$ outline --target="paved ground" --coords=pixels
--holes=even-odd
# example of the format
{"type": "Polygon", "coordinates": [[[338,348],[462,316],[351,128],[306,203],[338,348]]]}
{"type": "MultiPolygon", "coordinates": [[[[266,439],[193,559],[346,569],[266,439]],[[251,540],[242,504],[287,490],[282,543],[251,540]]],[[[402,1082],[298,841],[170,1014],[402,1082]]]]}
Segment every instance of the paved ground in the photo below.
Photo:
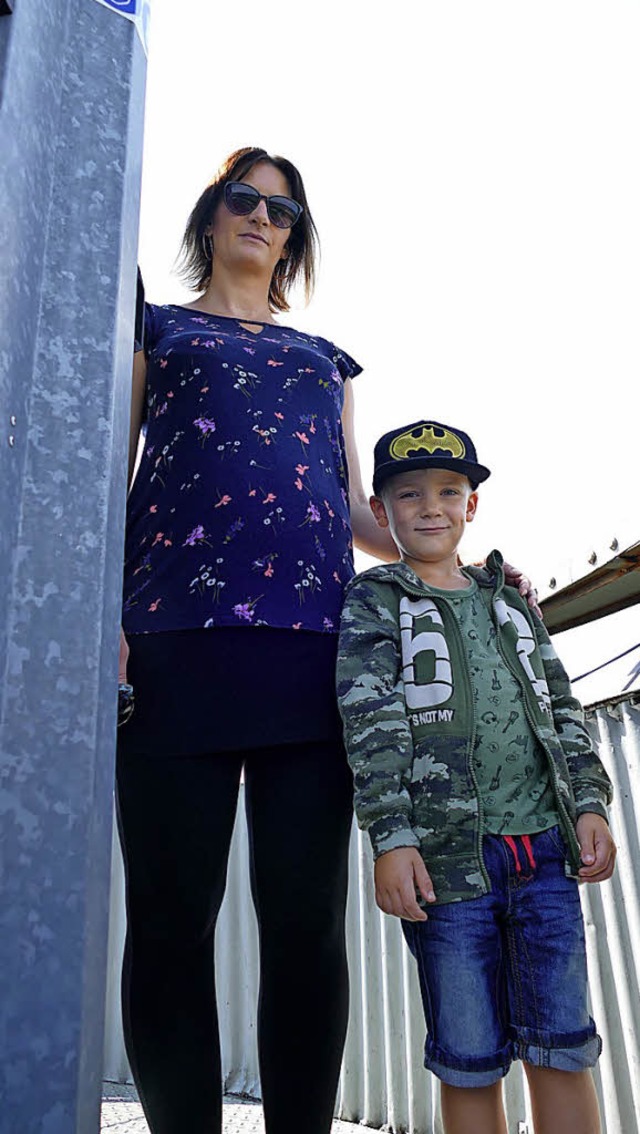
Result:
{"type": "MultiPolygon", "coordinates": [[[[121,1084],[105,1083],[103,1087],[103,1096],[101,1130],[102,1134],[149,1134],[135,1090],[132,1086],[121,1084]]],[[[261,1106],[252,1100],[229,1096],[225,1099],[223,1125],[225,1134],[264,1134],[261,1106]]],[[[362,1134],[363,1127],[336,1120],[332,1128],[332,1134],[362,1134]]],[[[301,1134],[304,1129],[301,1121],[301,1134]]]]}

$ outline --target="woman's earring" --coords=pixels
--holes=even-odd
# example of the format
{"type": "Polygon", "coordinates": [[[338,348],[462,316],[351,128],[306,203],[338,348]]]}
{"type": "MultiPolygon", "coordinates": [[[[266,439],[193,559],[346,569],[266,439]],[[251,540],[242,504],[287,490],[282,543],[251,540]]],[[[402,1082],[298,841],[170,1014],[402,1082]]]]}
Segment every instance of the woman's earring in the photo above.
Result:
{"type": "Polygon", "coordinates": [[[212,246],[211,237],[207,233],[203,233],[201,240],[202,249],[205,257],[208,261],[212,259],[212,246]]]}

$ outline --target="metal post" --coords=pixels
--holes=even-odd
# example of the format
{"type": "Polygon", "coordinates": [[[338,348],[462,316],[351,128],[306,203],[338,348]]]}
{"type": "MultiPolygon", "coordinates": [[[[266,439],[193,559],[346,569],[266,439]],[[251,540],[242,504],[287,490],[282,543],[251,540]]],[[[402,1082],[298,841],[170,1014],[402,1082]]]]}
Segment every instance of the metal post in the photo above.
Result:
{"type": "Polygon", "coordinates": [[[92,0],[20,0],[0,23],[0,318],[0,1131],[5,1134],[90,1134],[99,1128],[112,809],[112,788],[128,411],[136,286],[136,255],[146,60],[135,24],[92,0]]]}

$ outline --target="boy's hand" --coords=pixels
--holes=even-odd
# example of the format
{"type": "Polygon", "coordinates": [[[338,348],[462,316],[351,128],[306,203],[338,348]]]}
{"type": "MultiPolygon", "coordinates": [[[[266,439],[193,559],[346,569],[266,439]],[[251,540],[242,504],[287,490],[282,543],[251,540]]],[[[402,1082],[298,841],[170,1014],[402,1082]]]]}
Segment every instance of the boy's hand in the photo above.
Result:
{"type": "Polygon", "coordinates": [[[416,891],[426,902],[434,902],[436,898],[431,880],[421,856],[415,848],[403,847],[386,853],[376,860],[374,870],[376,900],[378,905],[383,912],[412,921],[427,921],[427,915],[416,900],[416,891]]]}
{"type": "Polygon", "coordinates": [[[518,569],[509,564],[505,560],[503,567],[505,574],[505,580],[507,584],[516,588],[521,596],[526,599],[528,606],[542,619],[542,613],[538,603],[538,595],[537,591],[533,586],[529,578],[518,569]]]}
{"type": "Polygon", "coordinates": [[[578,820],[576,826],[576,833],[580,844],[582,865],[579,871],[579,880],[591,883],[603,882],[613,875],[617,850],[607,823],[601,816],[595,813],[583,813],[578,820]]]}

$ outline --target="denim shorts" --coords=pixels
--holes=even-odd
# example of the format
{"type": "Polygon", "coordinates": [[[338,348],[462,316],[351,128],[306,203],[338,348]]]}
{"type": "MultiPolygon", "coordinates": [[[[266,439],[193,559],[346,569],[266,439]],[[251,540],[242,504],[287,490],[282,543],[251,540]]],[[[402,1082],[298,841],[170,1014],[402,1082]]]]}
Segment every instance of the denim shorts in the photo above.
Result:
{"type": "Polygon", "coordinates": [[[537,1066],[578,1072],[596,1064],[602,1045],[588,1010],[585,936],[577,882],[564,874],[566,848],[558,827],[528,837],[485,836],[482,849],[492,891],[481,897],[429,907],[427,922],[402,922],[403,933],[417,962],[426,1023],[425,1066],[444,1082],[456,1087],[488,1086],[504,1076],[515,1058],[537,1066]]]}

